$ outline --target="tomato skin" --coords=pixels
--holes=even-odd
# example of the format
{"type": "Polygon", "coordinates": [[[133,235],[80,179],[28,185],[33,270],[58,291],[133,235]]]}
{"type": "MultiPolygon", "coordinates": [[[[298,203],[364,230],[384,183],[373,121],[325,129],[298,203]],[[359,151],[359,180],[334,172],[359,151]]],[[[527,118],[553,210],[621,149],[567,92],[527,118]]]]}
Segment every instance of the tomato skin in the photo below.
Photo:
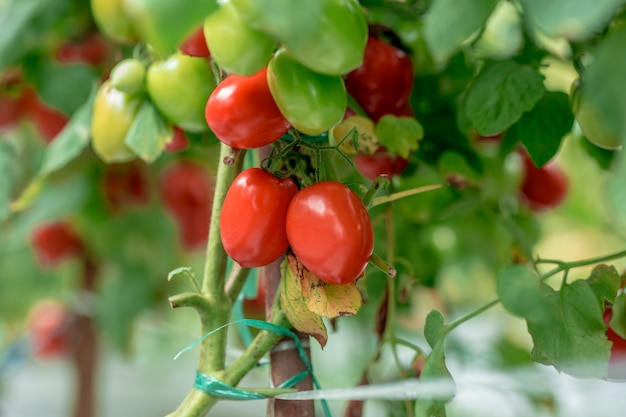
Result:
{"type": "Polygon", "coordinates": [[[101,85],[96,97],[93,110],[92,125],[92,146],[96,154],[104,161],[108,163],[117,162],[127,162],[137,157],[125,142],[125,137],[130,129],[141,104],[141,99],[133,97],[114,88],[108,80],[101,85]]]}
{"type": "Polygon", "coordinates": [[[341,77],[325,75],[314,72],[298,62],[286,50],[281,49],[274,56],[269,64],[267,74],[268,84],[272,95],[278,107],[287,120],[297,129],[306,134],[313,136],[318,135],[327,131],[342,120],[347,106],[347,93],[341,77]]]}
{"type": "Polygon", "coordinates": [[[242,20],[235,6],[228,1],[220,5],[219,9],[208,16],[204,22],[204,34],[213,59],[228,72],[241,75],[251,75],[256,73],[268,64],[275,46],[275,40],[268,35],[252,28],[242,20]]]}
{"type": "Polygon", "coordinates": [[[578,124],[585,137],[593,144],[601,148],[612,150],[618,149],[623,145],[618,131],[605,122],[605,116],[595,107],[591,101],[580,94],[577,103],[577,107],[575,110],[575,117],[578,124]]]}
{"type": "Polygon", "coordinates": [[[393,175],[401,175],[408,164],[408,160],[396,155],[392,156],[387,154],[385,147],[380,147],[374,155],[357,154],[354,158],[355,165],[361,174],[365,177],[371,180],[375,180],[379,175],[386,175],[390,180],[393,175]]]}
{"type": "Polygon", "coordinates": [[[67,42],[61,45],[56,51],[55,56],[59,62],[68,64],[73,63],[82,63],[94,66],[102,65],[108,57],[109,49],[108,45],[104,39],[97,33],[93,33],[80,40],[73,42],[67,42]]]}
{"type": "Polygon", "coordinates": [[[178,161],[163,172],[159,183],[159,193],[165,209],[173,216],[178,226],[180,240],[183,247],[188,250],[204,249],[207,241],[213,201],[213,194],[215,185],[213,179],[204,167],[190,161],[178,161]]]}
{"type": "Polygon", "coordinates": [[[197,133],[208,130],[204,114],[204,109],[207,101],[215,86],[215,81],[210,64],[206,59],[187,56],[179,52],[176,52],[163,61],[153,63],[149,68],[147,74],[147,90],[153,102],[158,109],[170,122],[190,132],[197,133]]]}
{"type": "Polygon", "coordinates": [[[288,208],[286,222],[287,235],[293,252],[303,265],[320,279],[330,284],[346,284],[354,281],[362,275],[373,252],[373,230],[369,215],[359,196],[343,184],[333,181],[324,181],[303,189],[296,194],[288,208]]]}
{"type": "Polygon", "coordinates": [[[129,205],[147,205],[150,199],[150,188],[146,170],[144,165],[135,160],[128,163],[107,165],[102,185],[105,198],[113,211],[116,212],[129,205]]]}
{"type": "Polygon", "coordinates": [[[42,266],[53,267],[68,259],[81,255],[84,249],[83,242],[80,237],[68,223],[60,221],[60,222],[47,223],[39,225],[32,231],[31,238],[31,244],[39,262],[42,266]]]}
{"type": "Polygon", "coordinates": [[[205,111],[206,120],[213,133],[224,143],[234,148],[247,149],[258,148],[270,144],[285,134],[291,125],[282,114],[274,101],[267,82],[267,69],[263,68],[256,74],[248,76],[231,75],[221,82],[213,92],[208,100],[205,111]]]}
{"type": "Polygon", "coordinates": [[[407,103],[413,87],[414,74],[412,60],[406,53],[380,38],[369,35],[362,65],[347,75],[345,84],[348,92],[371,118],[376,121],[386,114],[394,114],[407,103]]]}
{"type": "Polygon", "coordinates": [[[137,59],[131,58],[127,58],[117,63],[111,70],[109,79],[112,86],[118,90],[131,95],[137,94],[145,90],[146,69],[143,63],[137,59]]]}
{"type": "Polygon", "coordinates": [[[112,40],[121,43],[131,43],[137,41],[137,37],[134,29],[124,7],[124,0],[92,0],[90,1],[93,18],[101,33],[112,40]]]}
{"type": "Polygon", "coordinates": [[[520,190],[522,201],[526,203],[532,210],[537,212],[555,208],[563,202],[567,195],[569,186],[567,178],[559,166],[554,163],[549,163],[539,168],[536,167],[528,155],[522,151],[524,165],[522,182],[520,190]]]}
{"type": "Polygon", "coordinates": [[[188,139],[185,133],[182,129],[178,127],[174,127],[173,132],[174,132],[171,140],[165,144],[165,151],[169,153],[174,153],[182,151],[188,148],[190,144],[188,139]]]}
{"type": "Polygon", "coordinates": [[[298,188],[294,181],[288,178],[280,179],[259,168],[250,168],[241,172],[232,183],[226,195],[222,209],[220,220],[220,231],[225,251],[232,259],[243,267],[257,267],[266,265],[276,260],[285,253],[289,245],[285,228],[285,218],[289,204],[294,195],[298,192],[298,188]]]}
{"type": "Polygon", "coordinates": [[[194,57],[202,57],[206,58],[210,57],[210,54],[204,33],[204,28],[201,26],[194,31],[180,46],[180,50],[183,54],[194,57]]]}
{"type": "Polygon", "coordinates": [[[34,356],[39,359],[53,359],[64,355],[68,353],[70,348],[70,339],[69,330],[71,319],[71,314],[67,307],[58,300],[50,299],[42,299],[32,306],[28,314],[28,331],[34,356]]]}

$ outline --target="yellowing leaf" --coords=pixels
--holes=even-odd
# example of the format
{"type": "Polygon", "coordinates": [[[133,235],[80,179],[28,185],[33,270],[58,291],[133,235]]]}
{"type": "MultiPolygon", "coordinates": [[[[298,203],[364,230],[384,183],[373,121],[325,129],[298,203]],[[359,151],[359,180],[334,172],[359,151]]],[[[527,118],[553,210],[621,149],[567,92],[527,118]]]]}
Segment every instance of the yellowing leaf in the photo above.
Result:
{"type": "Polygon", "coordinates": [[[379,141],[375,133],[375,126],[372,120],[363,116],[355,115],[347,118],[330,131],[336,143],[341,143],[340,148],[345,154],[353,154],[360,153],[372,155],[377,151],[380,145],[379,141]]]}
{"type": "Polygon", "coordinates": [[[300,275],[297,271],[298,266],[294,256],[292,255],[286,258],[281,265],[281,273],[282,277],[280,287],[280,297],[281,306],[292,326],[297,330],[315,337],[322,347],[324,347],[328,338],[326,328],[321,316],[314,313],[310,310],[302,294],[302,289],[300,275]]]}
{"type": "Polygon", "coordinates": [[[332,319],[337,317],[356,314],[362,305],[362,297],[354,282],[349,284],[337,285],[328,284],[322,281],[308,270],[304,269],[301,279],[302,291],[302,295],[306,300],[307,305],[310,310],[316,314],[332,319]]]}

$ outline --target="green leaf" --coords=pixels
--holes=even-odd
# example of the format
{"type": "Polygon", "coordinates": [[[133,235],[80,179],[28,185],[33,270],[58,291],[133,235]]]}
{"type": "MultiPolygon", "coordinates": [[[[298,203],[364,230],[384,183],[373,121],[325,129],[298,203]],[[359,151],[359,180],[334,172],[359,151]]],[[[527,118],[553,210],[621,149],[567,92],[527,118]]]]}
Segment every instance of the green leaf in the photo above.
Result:
{"type": "Polygon", "coordinates": [[[608,170],[612,167],[615,160],[619,152],[615,150],[610,150],[598,147],[592,143],[586,138],[581,135],[576,138],[579,144],[584,151],[594,160],[595,160],[599,167],[604,170],[608,170]]]}
{"type": "Polygon", "coordinates": [[[0,27],[2,31],[0,38],[0,72],[19,61],[28,52],[38,47],[44,37],[47,30],[57,23],[58,18],[67,10],[68,2],[60,0],[7,0],[0,3],[0,27]]]}
{"type": "Polygon", "coordinates": [[[2,138],[0,141],[0,165],[3,170],[3,175],[0,176],[0,222],[4,221],[11,213],[9,206],[13,196],[13,193],[19,179],[20,169],[19,151],[17,138],[2,138]]]}
{"type": "Polygon", "coordinates": [[[310,335],[316,338],[323,348],[326,344],[328,337],[325,325],[321,317],[310,310],[307,304],[307,300],[303,297],[301,279],[304,267],[296,260],[295,256],[287,256],[281,265],[280,301],[282,309],[293,327],[297,330],[310,335]]]}
{"type": "Polygon", "coordinates": [[[546,92],[543,83],[543,76],[530,66],[520,64],[511,60],[507,60],[490,64],[480,73],[469,90],[465,104],[467,117],[478,132],[482,135],[495,135],[503,132],[519,120],[525,111],[530,111],[546,92]]]}
{"type": "Polygon", "coordinates": [[[521,118],[507,133],[515,136],[522,142],[536,166],[541,167],[556,155],[564,136],[571,131],[574,120],[573,114],[570,108],[568,95],[561,92],[548,92],[539,100],[532,110],[523,114],[521,118]]]}
{"type": "Polygon", "coordinates": [[[614,171],[614,175],[610,177],[606,184],[607,207],[610,212],[610,218],[618,227],[626,227],[626,210],[623,209],[626,207],[626,187],[623,185],[626,184],[626,152],[622,151],[618,154],[620,158],[616,161],[616,167],[614,171]]]}
{"type": "Polygon", "coordinates": [[[173,135],[173,131],[171,127],[156,109],[152,103],[146,100],[141,106],[125,139],[126,143],[129,147],[136,154],[146,162],[151,162],[160,156],[165,148],[166,143],[170,141],[173,135]]]}
{"type": "Polygon", "coordinates": [[[195,278],[195,275],[191,267],[178,267],[168,273],[167,280],[170,281],[172,280],[174,276],[181,274],[185,274],[185,275],[190,277],[195,278]]]}
{"type": "Polygon", "coordinates": [[[602,308],[604,304],[604,300],[609,301],[613,301],[618,291],[620,284],[620,277],[615,267],[607,265],[598,265],[593,270],[588,280],[591,288],[600,302],[602,308]]]}
{"type": "Polygon", "coordinates": [[[551,37],[563,37],[573,40],[583,40],[601,31],[603,27],[610,19],[620,6],[624,4],[624,0],[598,0],[591,2],[587,0],[521,0],[527,21],[530,25],[551,37]]]}
{"type": "Polygon", "coordinates": [[[419,141],[423,138],[424,134],[423,126],[414,118],[406,117],[398,117],[391,115],[385,115],[380,119],[375,128],[375,134],[378,138],[381,145],[387,148],[390,153],[399,155],[404,158],[408,158],[411,152],[417,150],[419,141]]]}
{"type": "MultiPolygon", "coordinates": [[[[424,334],[432,350],[428,356],[421,374],[421,378],[425,380],[430,379],[450,379],[450,374],[445,364],[444,345],[446,332],[446,328],[443,315],[438,310],[433,310],[427,315],[425,323],[424,334]]],[[[445,405],[452,397],[448,398],[433,400],[417,400],[415,404],[415,417],[430,417],[432,416],[441,417],[446,416],[445,405]]]]}
{"type": "Polygon", "coordinates": [[[53,60],[44,61],[38,60],[25,63],[26,76],[34,85],[40,97],[45,103],[67,115],[71,115],[84,104],[93,88],[94,83],[98,82],[98,75],[91,67],[81,64],[61,64],[53,60]]]}
{"type": "Polygon", "coordinates": [[[562,371],[574,376],[591,376],[602,377],[606,376],[610,351],[610,345],[606,338],[606,327],[602,319],[603,312],[598,294],[594,290],[598,278],[593,276],[586,280],[579,280],[564,285],[557,291],[540,280],[531,270],[524,266],[514,266],[504,270],[498,275],[497,290],[504,307],[514,314],[526,319],[528,330],[533,340],[534,346],[530,356],[534,361],[553,366],[562,371]]]}
{"type": "Polygon", "coordinates": [[[461,44],[473,34],[481,29],[499,1],[491,0],[460,1],[454,0],[434,0],[424,18],[424,37],[435,62],[439,65],[443,64],[460,48],[461,44]]]}

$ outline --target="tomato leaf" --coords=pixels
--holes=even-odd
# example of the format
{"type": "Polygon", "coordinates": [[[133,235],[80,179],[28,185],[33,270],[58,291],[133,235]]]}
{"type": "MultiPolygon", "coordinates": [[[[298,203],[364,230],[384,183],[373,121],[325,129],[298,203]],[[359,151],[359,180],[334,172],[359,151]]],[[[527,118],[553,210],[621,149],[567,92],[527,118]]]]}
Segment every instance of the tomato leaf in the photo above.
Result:
{"type": "Polygon", "coordinates": [[[405,117],[398,117],[391,115],[385,115],[380,119],[375,128],[375,135],[379,140],[381,145],[387,148],[389,153],[399,155],[404,158],[408,158],[411,152],[417,150],[419,145],[419,141],[424,137],[424,131],[422,126],[415,118],[405,117]]]}
{"type": "Polygon", "coordinates": [[[465,104],[466,115],[478,132],[482,135],[495,135],[503,132],[520,119],[525,111],[530,111],[543,96],[545,92],[545,88],[543,84],[543,76],[529,66],[510,60],[489,64],[478,76],[474,81],[468,93],[465,104]]]}
{"type": "Polygon", "coordinates": [[[3,174],[0,178],[0,222],[8,218],[11,212],[9,206],[13,193],[15,187],[19,181],[20,171],[19,148],[19,141],[8,138],[3,138],[0,142],[0,164],[3,168],[3,174]]]}
{"type": "Polygon", "coordinates": [[[607,205],[611,214],[610,219],[617,225],[621,227],[626,227],[626,210],[623,209],[626,207],[626,187],[623,186],[626,182],[626,153],[622,151],[623,152],[619,152],[619,158],[616,162],[616,167],[613,172],[613,176],[609,178],[606,185],[607,205]]]}
{"type": "Polygon", "coordinates": [[[615,150],[610,150],[598,147],[586,138],[581,135],[575,139],[577,139],[579,144],[589,157],[590,156],[593,160],[595,160],[599,167],[604,170],[608,170],[612,167],[615,160],[619,152],[615,150]]]}
{"type": "Polygon", "coordinates": [[[560,146],[563,137],[571,130],[574,119],[569,103],[569,97],[563,92],[547,92],[529,112],[523,114],[519,121],[507,131],[507,135],[515,136],[522,142],[536,166],[541,167],[556,155],[560,146]]]}
{"type": "Polygon", "coordinates": [[[282,279],[280,285],[280,297],[281,306],[289,321],[294,327],[297,330],[310,335],[317,339],[321,346],[324,347],[328,338],[326,328],[321,317],[310,310],[302,293],[301,277],[303,272],[303,266],[299,264],[293,255],[289,255],[283,262],[281,266],[282,279]]]}
{"type": "MultiPolygon", "coordinates": [[[[526,319],[528,331],[532,337],[534,346],[530,356],[534,361],[548,365],[552,365],[559,370],[574,376],[606,376],[610,351],[610,345],[605,336],[606,327],[603,322],[600,298],[593,288],[598,289],[597,278],[593,276],[586,280],[579,280],[563,285],[558,291],[543,282],[527,266],[519,265],[503,269],[497,277],[497,290],[504,307],[514,314],[526,319]]],[[[601,279],[614,279],[607,275],[601,279]]]]}
{"type": "Polygon", "coordinates": [[[351,283],[342,285],[334,285],[328,284],[322,281],[309,271],[304,270],[301,278],[302,294],[307,303],[308,308],[314,313],[322,317],[333,318],[349,315],[356,315],[362,304],[362,297],[355,283],[351,283]]]}
{"type": "Polygon", "coordinates": [[[495,8],[498,0],[479,0],[470,2],[464,1],[459,2],[455,0],[434,0],[424,18],[424,37],[435,62],[440,65],[444,64],[460,47],[462,43],[483,26],[495,8]]]}
{"type": "MultiPolygon", "coordinates": [[[[444,347],[446,328],[443,315],[438,310],[432,310],[426,318],[424,332],[426,339],[432,350],[426,359],[424,366],[421,373],[421,378],[425,380],[430,379],[434,379],[441,380],[450,379],[450,374],[445,364],[444,347]]],[[[435,400],[422,400],[418,399],[415,404],[415,417],[428,417],[432,416],[441,417],[445,416],[445,405],[452,397],[435,400]]]]}
{"type": "Polygon", "coordinates": [[[159,157],[165,148],[166,143],[172,139],[174,133],[172,128],[165,120],[150,101],[145,100],[142,104],[125,139],[126,144],[142,159],[149,163],[159,157]]]}
{"type": "Polygon", "coordinates": [[[618,272],[613,266],[605,265],[598,265],[593,270],[588,280],[591,288],[600,302],[602,308],[604,300],[612,302],[618,291],[620,283],[620,277],[618,272]]]}
{"type": "Polygon", "coordinates": [[[600,0],[592,2],[585,0],[552,0],[548,2],[541,0],[521,0],[527,21],[530,25],[554,38],[563,37],[575,40],[584,40],[600,30],[613,15],[618,7],[625,3],[621,0],[600,0]]]}
{"type": "Polygon", "coordinates": [[[612,306],[612,314],[610,322],[610,326],[621,338],[626,338],[626,293],[620,293],[615,299],[612,306]]]}

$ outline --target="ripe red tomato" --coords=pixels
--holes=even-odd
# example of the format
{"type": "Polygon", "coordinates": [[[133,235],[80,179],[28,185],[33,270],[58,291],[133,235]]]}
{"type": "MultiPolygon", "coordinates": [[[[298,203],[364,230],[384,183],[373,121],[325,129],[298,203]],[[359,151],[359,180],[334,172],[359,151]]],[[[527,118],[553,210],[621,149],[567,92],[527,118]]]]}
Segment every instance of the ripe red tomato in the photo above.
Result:
{"type": "Polygon", "coordinates": [[[24,90],[22,97],[22,103],[24,114],[32,121],[43,140],[47,143],[51,143],[64,128],[68,121],[68,117],[60,111],[53,108],[44,103],[33,89],[28,88],[24,90]]]}
{"type": "Polygon", "coordinates": [[[179,152],[188,148],[189,146],[189,141],[185,133],[182,129],[178,127],[174,127],[174,133],[172,139],[166,143],[165,147],[165,151],[171,153],[179,152]]]}
{"type": "Polygon", "coordinates": [[[382,39],[369,35],[365,51],[363,64],[348,74],[345,83],[348,92],[371,118],[376,121],[384,115],[392,113],[403,108],[408,100],[412,90],[414,76],[411,58],[404,52],[382,39]]]}
{"type": "Polygon", "coordinates": [[[117,211],[121,209],[126,205],[144,205],[148,203],[150,199],[150,188],[145,167],[143,164],[137,161],[133,161],[127,163],[107,164],[103,182],[103,191],[105,196],[113,211],[117,211]]]}
{"type": "Polygon", "coordinates": [[[207,122],[210,128],[221,141],[234,148],[248,149],[261,147],[271,143],[280,138],[289,129],[290,124],[282,114],[276,104],[268,86],[267,77],[267,68],[263,69],[252,76],[231,75],[218,85],[209,98],[205,112],[207,122]]]}
{"type": "Polygon", "coordinates": [[[183,54],[195,57],[210,57],[210,52],[205,38],[203,26],[202,26],[197,29],[184,41],[180,47],[180,50],[183,54]]]}
{"type": "Polygon", "coordinates": [[[69,41],[61,45],[57,50],[55,55],[58,61],[62,63],[82,63],[94,66],[98,66],[106,61],[108,55],[109,49],[107,42],[98,34],[91,34],[84,38],[76,41],[69,41]]]}
{"type": "Polygon", "coordinates": [[[83,242],[79,235],[75,232],[69,223],[58,221],[60,222],[47,223],[39,225],[32,231],[31,242],[39,262],[44,266],[54,266],[65,260],[82,254],[84,249],[83,242]]]}
{"type": "Polygon", "coordinates": [[[65,305],[59,301],[51,299],[45,299],[37,302],[31,309],[29,313],[27,322],[31,345],[35,357],[43,359],[48,359],[58,357],[65,354],[69,351],[70,343],[69,330],[71,323],[71,314],[65,305]]]}
{"type": "Polygon", "coordinates": [[[178,226],[180,239],[184,248],[190,250],[204,248],[208,237],[210,219],[213,200],[214,184],[213,178],[203,166],[189,161],[179,161],[169,167],[163,172],[159,185],[160,194],[165,208],[174,218],[178,226]]]}
{"type": "Polygon", "coordinates": [[[308,270],[324,281],[330,284],[343,284],[353,282],[361,276],[367,265],[373,251],[373,230],[369,215],[359,196],[343,184],[333,181],[324,181],[303,189],[296,194],[288,208],[286,222],[288,240],[296,256],[308,270]]]}
{"type": "Polygon", "coordinates": [[[528,155],[524,152],[522,152],[524,164],[523,177],[520,189],[522,200],[534,211],[541,211],[554,208],[562,203],[566,197],[568,192],[568,181],[566,176],[559,166],[554,163],[549,163],[539,168],[536,167],[528,155]]]}
{"type": "Polygon", "coordinates": [[[266,265],[278,259],[287,249],[289,245],[285,229],[285,220],[288,206],[293,196],[298,192],[298,188],[294,181],[288,178],[280,179],[259,168],[251,168],[243,171],[235,178],[226,195],[222,209],[220,220],[220,228],[222,240],[226,253],[235,261],[243,267],[257,267],[266,265]]]}
{"type": "Polygon", "coordinates": [[[374,155],[357,154],[354,158],[355,165],[361,174],[365,177],[371,180],[375,180],[379,176],[385,174],[390,180],[393,175],[398,175],[402,173],[408,164],[408,160],[396,155],[392,156],[387,153],[385,147],[380,147],[374,155]]]}

